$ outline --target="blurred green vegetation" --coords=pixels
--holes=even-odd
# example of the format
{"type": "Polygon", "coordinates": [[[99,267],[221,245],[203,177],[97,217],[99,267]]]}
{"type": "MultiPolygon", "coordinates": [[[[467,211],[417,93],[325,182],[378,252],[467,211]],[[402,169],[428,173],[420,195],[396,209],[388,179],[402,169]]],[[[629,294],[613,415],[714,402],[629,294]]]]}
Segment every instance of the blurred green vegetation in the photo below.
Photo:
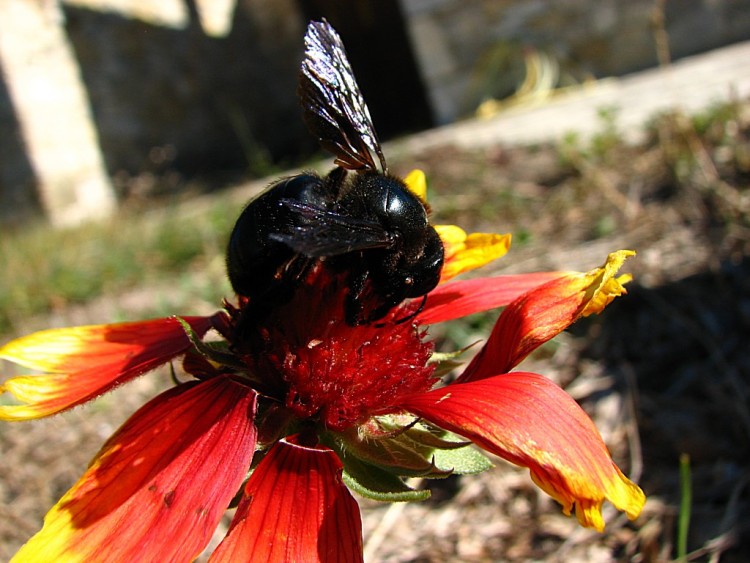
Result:
{"type": "Polygon", "coordinates": [[[198,293],[194,297],[215,300],[218,305],[222,296],[229,294],[229,285],[224,279],[224,249],[226,240],[238,213],[236,205],[219,196],[199,213],[190,213],[176,204],[144,213],[125,211],[108,220],[65,229],[54,229],[47,225],[37,224],[16,232],[2,232],[0,240],[0,333],[10,332],[25,317],[40,315],[72,305],[84,303],[105,294],[112,295],[138,287],[162,283],[167,284],[170,292],[198,293]]]}

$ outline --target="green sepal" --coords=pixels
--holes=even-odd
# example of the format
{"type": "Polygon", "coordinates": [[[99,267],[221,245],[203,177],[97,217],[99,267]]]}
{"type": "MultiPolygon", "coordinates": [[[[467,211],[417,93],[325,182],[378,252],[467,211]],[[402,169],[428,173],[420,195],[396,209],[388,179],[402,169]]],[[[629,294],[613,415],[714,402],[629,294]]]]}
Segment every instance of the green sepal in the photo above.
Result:
{"type": "Polygon", "coordinates": [[[431,447],[432,462],[438,469],[458,474],[474,474],[483,472],[494,466],[490,459],[475,447],[470,441],[462,440],[460,436],[432,426],[422,422],[405,431],[406,435],[425,446],[431,447]]]}
{"type": "Polygon", "coordinates": [[[440,364],[450,360],[454,360],[462,355],[470,349],[481,342],[478,340],[458,350],[451,352],[433,352],[430,357],[429,362],[431,364],[440,364]]]}
{"type": "Polygon", "coordinates": [[[440,361],[435,364],[435,369],[433,373],[433,377],[437,379],[442,379],[447,376],[456,369],[463,365],[464,363],[456,360],[448,359],[449,360],[440,361]]]}
{"type": "Polygon", "coordinates": [[[462,362],[458,361],[458,358],[471,348],[480,342],[478,341],[453,352],[448,352],[442,353],[434,351],[430,358],[429,363],[435,366],[434,377],[439,378],[443,378],[455,369],[462,365],[462,362]]]}
{"type": "Polygon", "coordinates": [[[456,435],[437,428],[427,427],[422,421],[420,423],[408,429],[404,432],[410,439],[432,449],[455,449],[462,448],[472,443],[471,441],[462,440],[456,435]]]}
{"type": "Polygon", "coordinates": [[[235,355],[227,351],[226,342],[204,342],[195,332],[189,324],[180,317],[176,317],[177,321],[180,323],[194,348],[199,353],[211,362],[224,366],[240,370],[246,369],[247,366],[235,355]]]}
{"type": "Polygon", "coordinates": [[[457,449],[443,449],[435,450],[433,460],[434,464],[439,468],[445,470],[450,470],[455,474],[479,474],[495,466],[488,457],[472,445],[468,445],[457,449]]]}
{"type": "Polygon", "coordinates": [[[367,463],[383,469],[388,472],[403,477],[419,477],[444,478],[450,475],[451,471],[439,470],[432,461],[433,447],[429,447],[413,439],[405,432],[389,437],[362,437],[354,430],[339,435],[342,449],[346,455],[353,456],[367,463]]]}
{"type": "Polygon", "coordinates": [[[395,475],[385,470],[350,456],[340,456],[344,465],[343,480],[347,487],[363,497],[384,502],[402,502],[427,500],[431,494],[429,490],[416,490],[411,488],[401,479],[395,475]]]}

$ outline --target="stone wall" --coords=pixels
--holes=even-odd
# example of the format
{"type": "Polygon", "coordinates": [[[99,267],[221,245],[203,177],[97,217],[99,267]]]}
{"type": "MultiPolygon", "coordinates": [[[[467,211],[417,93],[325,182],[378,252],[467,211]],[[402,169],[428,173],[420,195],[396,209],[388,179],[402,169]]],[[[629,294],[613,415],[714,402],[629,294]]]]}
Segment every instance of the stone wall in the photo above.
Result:
{"type": "Polygon", "coordinates": [[[252,0],[243,0],[236,6],[225,35],[208,35],[193,14],[183,27],[169,27],[119,15],[69,6],[65,8],[66,28],[81,68],[83,80],[89,95],[108,169],[114,173],[121,171],[134,174],[172,167],[188,174],[247,167],[255,151],[267,150],[275,154],[300,152],[296,142],[304,135],[299,116],[295,93],[297,60],[301,52],[302,22],[284,11],[285,2],[269,2],[266,10],[260,10],[252,0]]]}
{"type": "MultiPolygon", "coordinates": [[[[269,158],[291,159],[316,147],[302,125],[295,90],[304,24],[301,7],[303,0],[87,0],[0,0],[1,7],[47,7],[50,36],[61,38],[54,49],[39,42],[41,34],[18,34],[15,51],[11,43],[14,27],[4,15],[0,29],[0,222],[16,221],[41,208],[52,219],[57,205],[69,208],[60,217],[95,216],[107,198],[106,190],[134,189],[133,177],[174,178],[215,174],[223,170],[246,171],[269,158]],[[68,71],[51,61],[62,53],[70,63],[68,71]],[[57,105],[65,91],[80,93],[64,99],[73,106],[57,105]],[[19,76],[35,76],[26,86],[19,76]]],[[[657,64],[653,22],[655,6],[664,5],[664,24],[672,57],[677,58],[750,37],[750,0],[400,0],[428,99],[420,93],[415,103],[430,104],[435,124],[442,124],[472,114],[483,99],[511,95],[523,79],[530,54],[554,71],[554,85],[572,84],[594,77],[627,73],[657,64]]],[[[377,14],[378,0],[350,0],[364,12],[377,14]]],[[[380,59],[374,65],[384,81],[393,80],[380,59]]],[[[388,22],[377,21],[385,37],[389,33],[388,22]]],[[[346,41],[356,41],[355,32],[346,41]]]]}
{"type": "Polygon", "coordinates": [[[273,155],[290,157],[310,151],[315,143],[305,134],[295,93],[297,68],[302,49],[303,22],[293,0],[256,1],[252,0],[133,0],[0,0],[0,151],[0,223],[17,223],[40,211],[58,225],[108,214],[100,196],[109,189],[110,200],[130,195],[127,190],[179,188],[183,179],[198,175],[209,177],[227,170],[243,173],[254,166],[263,166],[273,155]],[[221,4],[227,9],[223,26],[204,16],[221,4]],[[96,184],[92,180],[91,148],[102,172],[96,184]]]}
{"type": "Polygon", "coordinates": [[[564,85],[605,76],[620,75],[657,65],[657,50],[654,38],[656,8],[663,4],[664,25],[672,57],[679,58],[738,41],[750,39],[750,0],[527,0],[401,0],[437,123],[447,123],[471,113],[483,99],[511,94],[524,77],[523,57],[533,51],[541,54],[548,63],[556,65],[560,83],[564,85]]]}

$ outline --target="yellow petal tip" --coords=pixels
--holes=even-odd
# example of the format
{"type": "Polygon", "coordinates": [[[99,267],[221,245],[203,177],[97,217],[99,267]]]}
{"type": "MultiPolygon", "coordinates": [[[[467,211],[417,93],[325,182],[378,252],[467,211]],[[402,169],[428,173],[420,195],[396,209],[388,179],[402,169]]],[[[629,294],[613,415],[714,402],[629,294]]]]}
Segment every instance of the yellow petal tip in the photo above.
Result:
{"type": "Polygon", "coordinates": [[[628,292],[623,285],[633,280],[631,274],[625,274],[615,277],[626,259],[635,255],[635,251],[629,250],[620,250],[609,254],[603,266],[591,271],[587,275],[592,281],[590,288],[590,296],[582,313],[583,317],[596,313],[600,313],[615,298],[628,292]]]}
{"type": "Polygon", "coordinates": [[[619,510],[625,513],[630,520],[634,520],[640,515],[646,500],[645,494],[637,485],[624,476],[617,466],[613,463],[616,475],[603,492],[605,497],[601,498],[600,493],[592,496],[598,497],[593,499],[586,498],[576,499],[575,504],[576,517],[582,526],[594,529],[602,533],[606,527],[602,514],[602,505],[605,498],[615,506],[619,510]]]}
{"type": "Polygon", "coordinates": [[[445,259],[440,281],[446,281],[462,273],[476,269],[505,255],[510,248],[512,236],[510,234],[478,233],[467,234],[463,229],[454,225],[436,225],[435,229],[443,242],[445,250],[445,259]]]}
{"type": "Polygon", "coordinates": [[[404,178],[404,182],[409,190],[422,200],[426,202],[427,189],[425,173],[419,169],[414,169],[404,178]]]}

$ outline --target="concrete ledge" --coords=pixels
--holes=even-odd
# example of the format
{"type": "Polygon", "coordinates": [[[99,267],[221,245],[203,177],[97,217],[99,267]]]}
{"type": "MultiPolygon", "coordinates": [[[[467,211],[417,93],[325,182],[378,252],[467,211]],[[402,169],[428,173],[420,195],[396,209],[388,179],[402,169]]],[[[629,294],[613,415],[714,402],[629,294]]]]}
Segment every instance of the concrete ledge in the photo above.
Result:
{"type": "Polygon", "coordinates": [[[558,93],[542,104],[516,106],[486,119],[472,119],[417,134],[396,144],[408,151],[417,151],[443,145],[455,145],[465,148],[476,148],[497,144],[527,145],[558,140],[568,133],[574,132],[584,139],[601,130],[602,125],[598,113],[603,108],[617,107],[616,125],[628,141],[635,142],[641,137],[643,124],[657,113],[672,109],[693,113],[718,102],[750,97],[750,42],[744,42],[703,54],[679,60],[667,67],[653,69],[618,78],[610,78],[558,93]]]}

